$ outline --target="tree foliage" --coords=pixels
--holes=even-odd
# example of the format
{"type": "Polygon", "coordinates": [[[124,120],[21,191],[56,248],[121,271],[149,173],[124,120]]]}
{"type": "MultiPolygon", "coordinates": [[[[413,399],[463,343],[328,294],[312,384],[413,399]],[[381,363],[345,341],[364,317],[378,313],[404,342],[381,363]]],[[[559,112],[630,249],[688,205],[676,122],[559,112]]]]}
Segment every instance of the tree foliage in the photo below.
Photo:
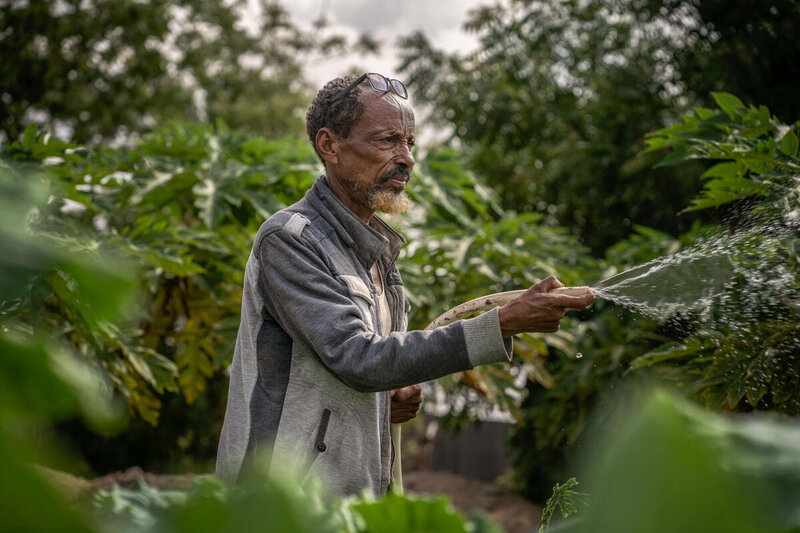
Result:
{"type": "Polygon", "coordinates": [[[683,29],[675,22],[640,18],[634,2],[526,2],[513,0],[474,10],[465,27],[479,36],[481,46],[474,54],[445,54],[434,49],[421,33],[405,38],[402,69],[414,91],[431,103],[432,117],[442,124],[452,124],[453,136],[465,144],[471,168],[483,175],[500,194],[503,204],[520,212],[537,211],[547,215],[550,223],[566,226],[600,257],[604,249],[628,234],[635,223],[675,233],[687,229],[687,222],[673,217],[692,193],[695,184],[688,179],[676,185],[663,179],[667,173],[651,168],[658,155],[640,155],[644,133],[665,125],[673,114],[687,104],[671,64],[672,51],[678,48],[683,29]]]}
{"type": "Polygon", "coordinates": [[[800,106],[794,96],[800,87],[800,46],[793,36],[800,21],[800,3],[795,0],[765,1],[750,0],[736,3],[736,9],[731,9],[731,4],[723,0],[709,0],[697,1],[671,0],[651,2],[654,8],[676,19],[688,12],[694,12],[699,23],[688,25],[687,45],[675,50],[675,61],[687,90],[706,105],[711,105],[711,92],[724,91],[735,94],[744,100],[765,105],[780,117],[800,117],[800,106]]]}
{"type": "MultiPolygon", "coordinates": [[[[797,71],[793,29],[799,19],[796,2],[751,2],[732,11],[727,3],[662,0],[625,0],[610,2],[507,0],[473,10],[464,30],[477,34],[481,46],[473,53],[442,53],[420,32],[404,38],[401,68],[414,92],[429,104],[430,116],[465,147],[469,168],[484,176],[500,195],[503,205],[519,212],[536,211],[547,214],[549,223],[565,226],[599,257],[610,246],[632,233],[633,225],[649,226],[674,235],[688,230],[699,215],[674,217],[699,187],[697,164],[668,169],[652,168],[660,154],[642,151],[644,134],[664,126],[695,105],[710,105],[708,90],[743,90],[741,95],[760,102],[766,97],[794,117],[790,95],[799,91],[797,71]],[[681,180],[665,179],[680,172],[681,180]]],[[[701,216],[713,220],[713,212],[701,216]]]]}
{"type": "Polygon", "coordinates": [[[30,2],[0,2],[0,133],[0,143],[17,139],[27,124],[34,123],[57,135],[82,143],[114,138],[122,140],[133,133],[150,130],[169,119],[214,121],[218,119],[271,138],[304,131],[300,115],[308,96],[300,65],[305,59],[348,50],[374,50],[377,44],[363,39],[351,43],[340,35],[319,28],[312,34],[298,30],[282,6],[274,1],[170,0],[143,2],[132,0],[32,0],[30,2]]]}

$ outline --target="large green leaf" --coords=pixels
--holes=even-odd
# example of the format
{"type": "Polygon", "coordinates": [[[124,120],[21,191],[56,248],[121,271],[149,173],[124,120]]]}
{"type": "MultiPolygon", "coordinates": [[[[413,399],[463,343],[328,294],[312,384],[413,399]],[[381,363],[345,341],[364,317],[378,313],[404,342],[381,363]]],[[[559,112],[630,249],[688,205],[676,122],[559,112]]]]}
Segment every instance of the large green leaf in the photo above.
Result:
{"type": "Polygon", "coordinates": [[[379,501],[373,502],[364,502],[353,505],[353,509],[363,518],[365,526],[364,533],[404,533],[414,531],[434,531],[444,533],[467,533],[467,529],[463,520],[452,508],[445,498],[433,500],[410,496],[402,496],[394,493],[390,493],[379,501]]]}
{"type": "MultiPolygon", "coordinates": [[[[97,530],[89,525],[89,521],[68,504],[60,493],[42,477],[19,451],[10,445],[7,430],[0,425],[0,469],[3,473],[0,482],[0,515],[2,515],[2,529],[6,531],[57,531],[73,533],[89,533],[97,530]]],[[[8,353],[0,352],[4,358],[8,353]]]]}
{"type": "Polygon", "coordinates": [[[735,419],[710,413],[664,393],[655,393],[641,403],[622,425],[594,436],[596,443],[586,462],[587,467],[582,479],[586,479],[593,503],[579,521],[567,522],[552,531],[591,531],[595,533],[626,531],[721,533],[738,532],[787,533],[800,527],[797,503],[800,492],[800,434],[795,424],[771,418],[735,419]]]}

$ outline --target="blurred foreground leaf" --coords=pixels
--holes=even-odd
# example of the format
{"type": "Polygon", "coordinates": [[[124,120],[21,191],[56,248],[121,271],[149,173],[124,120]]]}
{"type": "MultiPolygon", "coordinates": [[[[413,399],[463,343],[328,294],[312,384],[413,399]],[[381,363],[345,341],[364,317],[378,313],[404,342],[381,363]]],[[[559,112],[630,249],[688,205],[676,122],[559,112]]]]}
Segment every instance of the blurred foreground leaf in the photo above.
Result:
{"type": "Polygon", "coordinates": [[[620,427],[607,430],[604,436],[595,435],[598,444],[588,458],[586,475],[593,506],[577,520],[566,522],[552,531],[605,533],[627,531],[655,533],[679,531],[683,533],[786,533],[799,531],[800,525],[800,427],[792,421],[763,417],[736,417],[713,414],[666,393],[660,392],[653,395],[620,427]]]}

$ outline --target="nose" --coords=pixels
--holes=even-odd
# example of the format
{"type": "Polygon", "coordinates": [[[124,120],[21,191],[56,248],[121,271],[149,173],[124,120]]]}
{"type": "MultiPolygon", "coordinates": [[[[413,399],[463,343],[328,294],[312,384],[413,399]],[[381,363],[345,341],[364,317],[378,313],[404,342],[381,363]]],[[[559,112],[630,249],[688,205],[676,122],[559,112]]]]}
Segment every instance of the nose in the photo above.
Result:
{"type": "Polygon", "coordinates": [[[410,168],[409,169],[413,168],[415,161],[411,151],[411,147],[407,143],[401,142],[396,152],[395,158],[395,162],[400,165],[410,168]]]}

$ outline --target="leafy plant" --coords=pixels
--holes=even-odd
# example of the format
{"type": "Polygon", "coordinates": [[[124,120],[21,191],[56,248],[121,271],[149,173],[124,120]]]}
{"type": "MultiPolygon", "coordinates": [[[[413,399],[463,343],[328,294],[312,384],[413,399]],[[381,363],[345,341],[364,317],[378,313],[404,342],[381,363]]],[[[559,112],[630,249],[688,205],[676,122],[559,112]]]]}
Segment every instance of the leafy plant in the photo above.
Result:
{"type": "Polygon", "coordinates": [[[711,249],[729,254],[736,273],[729,285],[701,314],[674,315],[663,323],[596,301],[591,319],[582,323],[574,350],[584,355],[581,359],[565,357],[551,358],[548,369],[556,386],[543,390],[533,386],[521,408],[522,416],[509,441],[515,454],[516,479],[529,497],[544,499],[555,478],[576,472],[575,452],[586,445],[585,434],[592,411],[598,424],[611,423],[614,391],[639,374],[667,383],[709,408],[726,411],[772,410],[791,415],[799,413],[800,377],[795,369],[800,352],[798,324],[800,273],[797,251],[798,162],[794,145],[796,127],[785,126],[764,107],[746,106],[733,95],[717,94],[718,110],[700,109],[673,125],[648,136],[649,150],[664,157],[665,169],[686,159],[713,161],[703,177],[705,186],[688,209],[713,209],[727,205],[725,226],[694,225],[692,230],[676,237],[646,228],[637,228],[637,233],[606,250],[606,274],[616,273],[663,255],[669,255],[694,246],[698,253],[711,249]]]}
{"type": "Polygon", "coordinates": [[[553,488],[552,496],[548,499],[543,510],[539,530],[537,530],[541,533],[549,528],[550,522],[556,510],[560,511],[563,518],[567,518],[572,515],[577,513],[583,508],[588,507],[588,494],[571,490],[580,483],[573,476],[563,484],[556,483],[553,488]]]}
{"type": "Polygon", "coordinates": [[[174,124],[141,140],[135,150],[101,150],[89,152],[36,133],[31,125],[21,142],[13,144],[7,152],[21,172],[44,176],[53,198],[39,213],[34,226],[40,239],[56,244],[103,250],[134,262],[140,275],[139,293],[145,298],[145,313],[118,324],[94,324],[77,313],[67,287],[55,277],[33,285],[36,289],[9,309],[18,321],[34,328],[45,323],[59,325],[90,364],[103,374],[137,414],[152,424],[157,424],[161,393],[180,391],[190,405],[205,391],[207,380],[227,363],[235,336],[243,269],[252,234],[262,219],[292,200],[313,180],[310,149],[294,148],[294,155],[280,144],[229,132],[223,125],[215,129],[174,124]],[[271,182],[278,184],[269,195],[262,184],[278,171],[284,172],[271,182]]]}
{"type": "MultiPolygon", "coordinates": [[[[172,123],[144,137],[133,148],[87,150],[38,133],[33,126],[4,153],[21,174],[40,180],[52,198],[31,220],[38,239],[55,244],[102,251],[127,259],[138,271],[138,296],[143,311],[128,314],[122,322],[97,324],[75,311],[72,296],[55,277],[31,284],[36,289],[4,304],[17,325],[35,331],[50,326],[63,330],[71,343],[127,403],[132,414],[154,426],[167,407],[172,428],[156,433],[135,422],[126,436],[112,442],[118,451],[130,449],[139,464],[163,463],[165,455],[211,457],[222,416],[225,369],[229,363],[238,326],[242,276],[254,233],[267,216],[299,199],[315,179],[320,167],[307,141],[291,138],[272,141],[229,130],[223,125],[209,126],[172,123]],[[131,444],[138,439],[160,443],[157,447],[131,444]]],[[[526,286],[556,271],[566,283],[578,283],[594,265],[564,232],[546,226],[540,214],[518,214],[502,209],[495,194],[478,178],[462,169],[455,151],[433,151],[420,161],[409,189],[417,204],[409,214],[392,220],[410,239],[399,262],[412,304],[411,328],[421,328],[448,307],[483,294],[526,286]]],[[[492,367],[442,380],[454,403],[468,397],[467,407],[457,412],[458,420],[466,421],[491,402],[515,414],[523,397],[520,380],[528,376],[549,387],[552,381],[544,363],[552,345],[567,346],[572,336],[567,332],[552,336],[530,336],[519,339],[513,374],[504,367],[492,367]]],[[[108,447],[70,425],[65,429],[102,469],[123,467],[130,463],[126,453],[107,454],[108,447]]]]}
{"type": "Polygon", "coordinates": [[[93,495],[92,514],[101,517],[104,524],[109,525],[102,530],[122,529],[129,531],[190,531],[195,528],[211,531],[257,531],[267,527],[271,530],[307,532],[320,531],[347,533],[430,531],[446,533],[502,533],[501,529],[485,517],[464,520],[444,498],[433,499],[393,493],[378,499],[366,493],[361,496],[325,502],[321,498],[321,486],[310,484],[301,489],[295,484],[261,480],[243,487],[228,487],[211,478],[199,478],[187,491],[160,491],[141,482],[129,489],[114,488],[108,491],[100,490],[93,495]]]}
{"type": "MultiPolygon", "coordinates": [[[[49,323],[32,321],[12,308],[0,315],[0,469],[0,510],[5,528],[17,530],[50,530],[84,532],[123,531],[261,531],[266,527],[282,531],[315,532],[348,532],[385,531],[390,527],[459,532],[470,530],[499,533],[499,529],[484,517],[474,519],[474,527],[460,518],[443,499],[432,501],[392,494],[379,502],[368,496],[342,505],[322,503],[320,486],[312,484],[305,486],[249,477],[243,486],[229,487],[210,477],[201,477],[186,491],[159,491],[140,482],[130,490],[115,488],[93,494],[91,510],[68,505],[44,473],[29,464],[46,457],[30,444],[48,434],[53,423],[80,414],[98,431],[112,431],[119,420],[107,383],[89,367],[80,348],[48,327],[49,323]]],[[[22,302],[31,285],[18,282],[48,280],[48,273],[55,271],[70,291],[55,296],[69,300],[70,308],[86,318],[86,329],[111,328],[126,316],[125,304],[133,284],[129,267],[110,269],[106,250],[119,245],[112,237],[87,251],[77,249],[75,242],[86,242],[61,235],[60,246],[41,238],[58,225],[40,226],[48,205],[33,185],[36,179],[24,180],[5,164],[0,168],[1,212],[16,223],[0,226],[0,240],[10,253],[0,260],[0,294],[22,302]]]]}
{"type": "MultiPolygon", "coordinates": [[[[71,350],[50,328],[33,332],[21,325],[7,308],[0,310],[0,471],[0,513],[3,517],[3,527],[12,530],[37,530],[92,531],[86,518],[66,504],[63,497],[35,470],[30,461],[44,456],[57,457],[51,434],[53,422],[76,416],[82,417],[91,427],[104,431],[112,431],[119,427],[119,412],[109,400],[108,389],[102,379],[84,365],[78,352],[71,350]]],[[[114,259],[94,251],[78,250],[53,245],[35,238],[29,231],[27,221],[46,199],[45,190],[33,180],[24,180],[0,161],[0,239],[4,252],[0,260],[0,296],[17,300],[30,290],[29,279],[56,279],[72,294],[72,308],[94,323],[112,322],[122,316],[130,295],[131,283],[127,268],[114,259]]]]}
{"type": "MultiPolygon", "coordinates": [[[[541,215],[534,213],[519,213],[501,208],[498,196],[473,174],[464,170],[456,153],[451,150],[433,150],[421,161],[411,184],[411,194],[417,204],[408,217],[394,220],[412,240],[403,251],[399,264],[412,306],[409,324],[412,329],[422,329],[434,318],[456,304],[487,294],[526,287],[555,272],[565,284],[578,284],[599,272],[597,265],[580,246],[560,229],[547,227],[541,215]]],[[[573,332],[566,330],[554,335],[526,335],[517,338],[513,370],[506,365],[483,367],[438,381],[451,395],[450,423],[458,424],[474,418],[477,411],[489,403],[516,415],[525,390],[520,390],[526,376],[549,388],[553,383],[546,366],[546,358],[554,347],[564,347],[572,344],[573,332]]]]}
{"type": "Polygon", "coordinates": [[[654,393],[650,390],[621,396],[614,423],[593,432],[591,437],[596,446],[586,451],[580,475],[586,481],[593,505],[577,517],[563,522],[551,529],[558,532],[681,531],[695,533],[737,532],[790,533],[800,527],[798,500],[800,492],[800,433],[792,421],[764,415],[747,417],[716,414],[662,391],[654,393]]]}
{"type": "Polygon", "coordinates": [[[746,106],[732,94],[715,93],[719,110],[697,109],[677,124],[651,134],[648,140],[649,150],[671,149],[671,153],[660,164],[666,165],[686,159],[708,159],[717,162],[704,173],[704,189],[688,209],[708,209],[735,202],[741,205],[736,217],[729,221],[734,227],[727,236],[721,231],[739,271],[723,301],[717,303],[715,314],[702,329],[677,343],[663,345],[633,361],[633,368],[685,365],[687,373],[684,384],[687,391],[708,407],[725,410],[776,410],[788,414],[800,414],[800,375],[794,370],[800,350],[798,325],[800,294],[799,228],[798,219],[800,168],[796,128],[783,125],[763,106],[746,106]]]}

